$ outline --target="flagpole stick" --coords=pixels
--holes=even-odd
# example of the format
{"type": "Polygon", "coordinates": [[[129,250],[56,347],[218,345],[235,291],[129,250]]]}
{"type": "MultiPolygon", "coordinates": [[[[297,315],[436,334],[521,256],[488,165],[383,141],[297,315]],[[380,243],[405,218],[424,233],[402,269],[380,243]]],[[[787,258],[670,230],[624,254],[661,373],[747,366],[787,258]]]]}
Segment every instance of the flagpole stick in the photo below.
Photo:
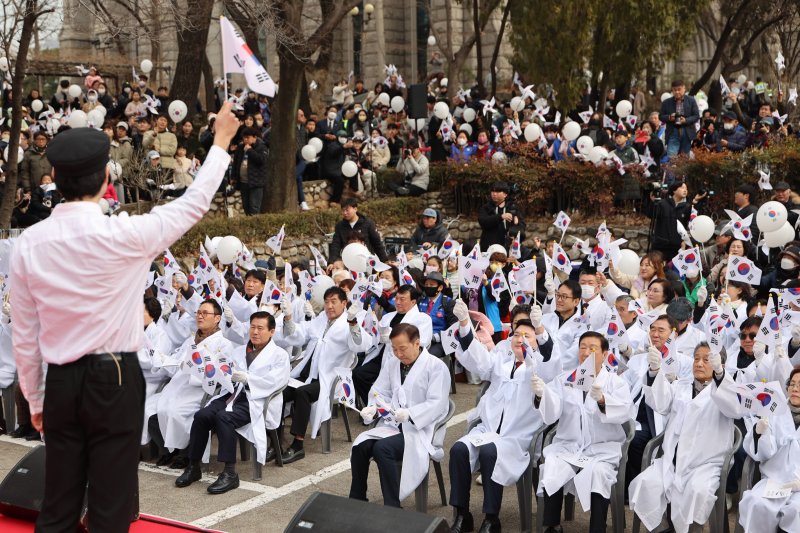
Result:
{"type": "Polygon", "coordinates": [[[533,286],[533,290],[534,300],[535,305],[539,305],[537,295],[537,274],[534,274],[533,286]]]}
{"type": "Polygon", "coordinates": [[[226,73],[222,73],[225,75],[223,76],[224,86],[225,100],[227,103],[228,99],[228,86],[227,75],[226,73]]]}

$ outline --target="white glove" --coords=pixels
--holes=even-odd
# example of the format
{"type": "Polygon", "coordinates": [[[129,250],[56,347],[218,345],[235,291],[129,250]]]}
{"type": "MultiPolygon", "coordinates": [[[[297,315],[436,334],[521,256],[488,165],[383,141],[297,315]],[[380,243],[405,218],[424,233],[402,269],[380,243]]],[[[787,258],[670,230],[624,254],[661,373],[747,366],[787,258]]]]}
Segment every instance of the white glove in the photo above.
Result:
{"type": "Polygon", "coordinates": [[[453,312],[459,322],[465,321],[469,321],[469,310],[467,305],[462,299],[458,299],[454,305],[453,312]]]}
{"type": "Polygon", "coordinates": [[[382,329],[380,333],[380,343],[381,343],[387,346],[390,341],[391,328],[387,327],[382,329]]]}
{"type": "Polygon", "coordinates": [[[731,302],[730,294],[729,296],[727,293],[723,293],[720,298],[722,303],[725,305],[729,305],[731,302]]]}
{"type": "Polygon", "coordinates": [[[708,360],[715,374],[723,373],[723,368],[722,363],[721,354],[712,352],[709,355],[708,360]]]}
{"type": "Polygon", "coordinates": [[[536,397],[541,398],[543,395],[545,388],[545,383],[538,375],[534,374],[530,382],[531,386],[531,390],[532,390],[536,397]]]}
{"type": "Polygon", "coordinates": [[[3,305],[2,310],[2,314],[10,318],[11,314],[11,306],[10,302],[4,302],[3,305]]]}
{"type": "Polygon", "coordinates": [[[656,372],[660,369],[662,361],[663,356],[661,352],[654,346],[649,346],[647,354],[647,358],[650,371],[656,372]]]}
{"type": "Polygon", "coordinates": [[[760,362],[765,354],[766,350],[766,346],[764,343],[756,341],[753,346],[753,354],[756,362],[760,362]]]}
{"type": "Polygon", "coordinates": [[[666,372],[665,377],[669,383],[670,383],[674,382],[677,378],[677,375],[674,373],[667,373],[666,372]]]}
{"type": "Polygon", "coordinates": [[[775,349],[775,355],[778,359],[787,357],[787,355],[785,347],[781,344],[779,344],[775,349]]]}
{"type": "Polygon", "coordinates": [[[794,480],[783,484],[781,488],[785,489],[789,489],[793,492],[800,492],[800,479],[796,479],[794,480]]]}
{"type": "Polygon", "coordinates": [[[800,326],[793,326],[791,330],[791,342],[793,346],[795,346],[800,345],[800,326]]]}
{"type": "Polygon", "coordinates": [[[171,314],[172,310],[172,306],[170,302],[165,299],[163,299],[158,302],[161,304],[162,314],[161,312],[162,317],[167,317],[171,314]]]}
{"type": "Polygon", "coordinates": [[[630,345],[624,343],[620,343],[617,347],[619,354],[623,356],[627,359],[629,359],[631,354],[630,353],[631,349],[630,345]]]}
{"type": "Polygon", "coordinates": [[[597,402],[600,403],[604,397],[601,385],[595,382],[590,389],[589,396],[597,402]]]}
{"type": "Polygon", "coordinates": [[[531,322],[533,326],[537,329],[542,325],[542,321],[543,315],[541,307],[538,305],[534,305],[531,307],[530,318],[531,322]]]}
{"type": "Polygon", "coordinates": [[[223,314],[225,321],[229,324],[233,324],[234,320],[234,314],[232,310],[229,306],[225,306],[224,311],[223,309],[223,314]]]}
{"type": "Polygon", "coordinates": [[[280,308],[286,320],[292,320],[292,306],[287,296],[283,296],[280,304],[280,308]]]}
{"type": "Polygon", "coordinates": [[[365,407],[360,411],[360,415],[362,419],[366,424],[372,422],[376,415],[377,411],[377,407],[373,405],[365,407]]]}
{"type": "Polygon", "coordinates": [[[248,375],[246,371],[236,370],[232,373],[231,380],[236,383],[242,382],[246,384],[248,381],[248,375]]]}
{"type": "Polygon", "coordinates": [[[358,306],[355,304],[351,304],[347,311],[347,322],[351,322],[355,321],[359,311],[358,306]]]}
{"type": "Polygon", "coordinates": [[[398,422],[403,423],[408,422],[410,418],[410,410],[403,408],[395,410],[394,417],[398,422]]]}
{"type": "Polygon", "coordinates": [[[552,276],[547,276],[545,281],[544,284],[545,290],[546,288],[548,298],[553,298],[555,294],[555,284],[552,278],[552,276]]]}
{"type": "Polygon", "coordinates": [[[180,286],[182,287],[186,285],[188,283],[188,279],[186,275],[182,272],[178,271],[173,276],[174,281],[180,286]]]}
{"type": "Polygon", "coordinates": [[[703,286],[698,289],[697,294],[697,305],[698,307],[702,307],[705,303],[707,299],[708,295],[708,291],[706,286],[703,286]]]}
{"type": "Polygon", "coordinates": [[[769,422],[767,417],[763,417],[758,420],[755,426],[756,433],[760,435],[764,435],[767,431],[769,427],[769,422]]]}
{"type": "Polygon", "coordinates": [[[304,315],[307,317],[314,317],[314,311],[313,306],[310,301],[306,301],[304,305],[304,315]]]}

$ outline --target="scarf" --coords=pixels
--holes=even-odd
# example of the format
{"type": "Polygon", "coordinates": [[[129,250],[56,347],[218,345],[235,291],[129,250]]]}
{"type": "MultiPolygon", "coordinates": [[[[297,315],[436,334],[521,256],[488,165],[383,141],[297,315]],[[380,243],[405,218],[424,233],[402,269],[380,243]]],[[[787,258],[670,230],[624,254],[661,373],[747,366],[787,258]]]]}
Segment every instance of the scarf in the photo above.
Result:
{"type": "Polygon", "coordinates": [[[800,407],[795,407],[790,404],[789,406],[793,419],[796,428],[800,426],[800,407]]]}
{"type": "Polygon", "coordinates": [[[711,382],[711,380],[708,381],[704,383],[699,382],[697,379],[694,379],[694,383],[693,384],[694,388],[695,396],[699,395],[711,382]]]}
{"type": "Polygon", "coordinates": [[[198,329],[195,335],[195,344],[198,344],[207,338],[219,331],[221,329],[217,326],[211,330],[207,333],[204,333],[198,329]]]}

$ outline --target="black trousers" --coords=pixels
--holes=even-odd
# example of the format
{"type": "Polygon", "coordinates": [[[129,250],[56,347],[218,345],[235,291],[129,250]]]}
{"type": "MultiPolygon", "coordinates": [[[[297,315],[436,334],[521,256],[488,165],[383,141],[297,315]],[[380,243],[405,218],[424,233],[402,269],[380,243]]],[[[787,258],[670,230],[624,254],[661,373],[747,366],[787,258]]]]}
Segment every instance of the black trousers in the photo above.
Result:
{"type": "Polygon", "coordinates": [[[345,178],[340,172],[339,174],[326,176],[326,179],[331,182],[332,188],[332,193],[330,197],[331,202],[341,203],[341,198],[344,190],[345,182],[345,178]]]}
{"type": "MultiPolygon", "coordinates": [[[[469,451],[467,445],[462,442],[456,442],[450,450],[449,472],[451,484],[450,505],[457,508],[469,510],[470,490],[472,479],[472,473],[469,461],[469,451]]],[[[484,495],[483,514],[499,514],[501,506],[503,493],[503,486],[495,482],[491,479],[497,458],[497,450],[495,444],[487,444],[478,448],[478,456],[479,466],[483,481],[483,491],[484,495]]]]}
{"type": "Polygon", "coordinates": [[[355,368],[352,373],[353,380],[357,396],[361,399],[363,405],[367,405],[369,392],[372,386],[380,373],[382,357],[382,352],[372,360],[355,368]]]}
{"type": "MultiPolygon", "coordinates": [[[[590,502],[591,506],[590,517],[589,533],[605,533],[608,510],[610,504],[610,500],[603,497],[600,494],[592,492],[590,502]]],[[[545,527],[560,525],[563,500],[563,489],[561,489],[551,496],[544,491],[544,498],[543,523],[545,527]]]]}
{"type": "Polygon", "coordinates": [[[212,430],[216,432],[218,441],[218,461],[226,463],[236,463],[237,436],[236,429],[250,423],[249,403],[243,391],[233,403],[232,411],[226,411],[226,401],[232,395],[228,394],[215,400],[195,413],[190,432],[189,452],[188,456],[191,461],[201,461],[212,430]]]}
{"type": "MultiPolygon", "coordinates": [[[[15,391],[15,401],[17,417],[17,422],[18,426],[31,426],[31,417],[28,403],[23,394],[20,386],[17,384],[15,391]]],[[[16,428],[6,428],[10,431],[12,431],[16,428]]]]}
{"type": "Polygon", "coordinates": [[[284,402],[294,402],[290,432],[295,436],[304,437],[307,430],[310,417],[311,405],[318,400],[320,391],[319,380],[315,380],[310,383],[302,386],[295,389],[290,387],[284,389],[283,396],[284,402]]]}
{"type": "Polygon", "coordinates": [[[399,497],[401,468],[398,468],[398,463],[402,463],[404,447],[404,437],[402,433],[381,439],[369,439],[352,448],[351,457],[351,467],[352,477],[349,497],[367,502],[367,482],[369,471],[369,464],[371,457],[378,466],[381,487],[385,506],[401,507],[399,497]]]}
{"type": "Polygon", "coordinates": [[[70,364],[49,366],[46,378],[43,420],[46,443],[46,479],[44,501],[36,526],[36,533],[76,531],[86,488],[88,482],[88,524],[93,532],[111,532],[128,531],[135,507],[138,482],[139,445],[143,422],[145,385],[136,353],[117,354],[117,363],[108,355],[88,355],[70,364]]]}
{"type": "Polygon", "coordinates": [[[643,458],[644,450],[648,442],[654,437],[651,433],[647,425],[643,424],[641,429],[636,431],[633,439],[629,447],[627,460],[625,486],[625,493],[627,494],[628,487],[633,479],[641,473],[641,467],[643,458]]]}

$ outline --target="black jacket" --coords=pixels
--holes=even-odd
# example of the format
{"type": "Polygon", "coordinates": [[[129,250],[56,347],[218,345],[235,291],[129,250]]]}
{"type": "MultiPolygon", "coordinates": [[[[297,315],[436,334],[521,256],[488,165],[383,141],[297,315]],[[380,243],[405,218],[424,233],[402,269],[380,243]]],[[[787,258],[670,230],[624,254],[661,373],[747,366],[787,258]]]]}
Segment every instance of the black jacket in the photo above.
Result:
{"type": "MultiPolygon", "coordinates": [[[[688,232],[688,224],[691,213],[691,202],[683,202],[677,206],[671,196],[656,202],[651,202],[648,196],[642,206],[644,213],[653,220],[652,247],[656,250],[674,254],[680,246],[682,241],[677,228],[677,221],[681,222],[688,232]]],[[[665,257],[665,261],[670,261],[673,256],[665,257]]]]}
{"type": "Polygon", "coordinates": [[[478,219],[482,231],[480,237],[480,244],[481,250],[486,250],[493,244],[498,244],[507,248],[510,239],[516,236],[516,231],[520,231],[525,228],[521,213],[517,207],[513,202],[507,200],[503,208],[498,207],[490,200],[480,208],[478,219]],[[505,213],[509,213],[517,217],[519,223],[515,226],[513,221],[503,221],[501,216],[505,213]],[[511,236],[510,232],[515,232],[511,236]]]}
{"type": "Polygon", "coordinates": [[[441,246],[446,239],[448,234],[448,229],[441,223],[441,213],[437,210],[437,219],[436,223],[432,228],[428,229],[423,226],[422,222],[419,223],[410,240],[411,250],[415,250],[427,242],[437,247],[441,246]]]}
{"type": "Polygon", "coordinates": [[[329,248],[329,256],[328,260],[330,264],[341,259],[341,251],[347,245],[350,234],[354,231],[359,231],[367,239],[365,244],[372,254],[376,254],[382,262],[388,261],[388,256],[384,246],[383,242],[374,222],[364,216],[359,214],[358,219],[352,228],[349,222],[341,220],[336,224],[333,239],[329,248]]]}
{"type": "MultiPolygon", "coordinates": [[[[249,187],[264,187],[267,183],[267,149],[262,140],[257,138],[255,143],[246,154],[248,163],[247,174],[249,187]]],[[[245,156],[244,145],[240,144],[237,148],[234,154],[232,171],[235,180],[239,180],[240,167],[245,156]]]]}

